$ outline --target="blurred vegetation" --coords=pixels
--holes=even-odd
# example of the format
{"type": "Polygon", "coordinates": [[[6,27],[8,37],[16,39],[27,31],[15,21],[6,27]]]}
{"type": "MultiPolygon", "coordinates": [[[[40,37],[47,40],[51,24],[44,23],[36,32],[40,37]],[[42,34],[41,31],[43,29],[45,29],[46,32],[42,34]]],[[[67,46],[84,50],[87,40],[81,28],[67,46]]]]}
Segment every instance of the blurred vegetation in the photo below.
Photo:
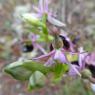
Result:
{"type": "MultiPolygon", "coordinates": [[[[51,84],[52,85],[48,85],[48,82],[47,85],[45,87],[39,90],[36,90],[32,92],[27,92],[26,85],[26,83],[22,83],[18,82],[17,81],[12,79],[8,76],[3,73],[2,68],[7,64],[16,60],[22,56],[23,55],[21,51],[20,44],[18,40],[19,39],[18,35],[20,35],[20,32],[25,31],[22,27],[18,19],[18,13],[21,12],[27,12],[32,11],[32,7],[31,6],[32,4],[36,4],[37,0],[0,0],[0,95],[94,95],[95,93],[93,92],[92,91],[90,87],[90,83],[86,83],[86,87],[85,84],[79,79],[78,79],[75,81],[74,79],[68,78],[68,80],[63,79],[62,82],[63,83],[60,83],[55,86],[51,84]]],[[[80,38],[79,42],[77,43],[79,47],[80,46],[84,46],[84,47],[87,51],[91,51],[95,50],[94,45],[95,47],[95,0],[52,0],[52,2],[51,6],[56,13],[58,14],[57,18],[63,21],[67,24],[68,28],[66,31],[71,33],[70,37],[73,38],[73,36],[78,35],[80,38]]],[[[23,35],[28,35],[26,34],[25,34],[23,35]]]]}

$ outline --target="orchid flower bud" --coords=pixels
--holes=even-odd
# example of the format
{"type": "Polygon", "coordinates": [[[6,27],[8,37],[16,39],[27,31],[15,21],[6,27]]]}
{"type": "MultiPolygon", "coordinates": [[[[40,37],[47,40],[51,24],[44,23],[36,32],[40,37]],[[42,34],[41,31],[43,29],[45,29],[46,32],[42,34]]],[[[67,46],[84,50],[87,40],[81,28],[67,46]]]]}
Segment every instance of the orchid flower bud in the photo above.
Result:
{"type": "Polygon", "coordinates": [[[36,15],[27,13],[28,14],[23,14],[22,17],[24,18],[21,18],[25,21],[30,23],[30,24],[39,26],[41,24],[40,20],[36,15]]]}

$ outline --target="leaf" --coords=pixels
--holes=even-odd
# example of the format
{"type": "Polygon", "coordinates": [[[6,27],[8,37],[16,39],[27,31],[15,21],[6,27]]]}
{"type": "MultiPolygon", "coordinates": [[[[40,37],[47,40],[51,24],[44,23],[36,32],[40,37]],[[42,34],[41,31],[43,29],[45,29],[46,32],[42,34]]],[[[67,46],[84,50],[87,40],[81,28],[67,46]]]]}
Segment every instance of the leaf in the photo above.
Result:
{"type": "Polygon", "coordinates": [[[44,74],[46,74],[52,71],[51,68],[52,67],[48,67],[44,66],[44,64],[37,62],[36,62],[32,60],[28,60],[23,64],[23,68],[24,67],[29,70],[35,72],[35,71],[39,71],[43,73],[44,74]]]}
{"type": "Polygon", "coordinates": [[[63,64],[58,62],[57,60],[56,63],[54,67],[53,66],[53,71],[54,77],[52,78],[52,82],[55,84],[59,83],[61,81],[64,74],[65,73],[67,72],[69,68],[67,64],[63,64]]]}
{"type": "Polygon", "coordinates": [[[46,68],[43,64],[30,60],[26,60],[24,61],[19,61],[12,63],[8,65],[4,68],[4,71],[14,77],[15,79],[24,81],[29,79],[29,78],[33,72],[38,71],[42,72],[44,74],[49,74],[47,73],[51,72],[51,68],[47,67],[46,68]]]}
{"type": "Polygon", "coordinates": [[[42,32],[46,35],[48,35],[48,30],[46,25],[44,23],[42,26],[42,32]]]}
{"type": "Polygon", "coordinates": [[[35,88],[39,88],[44,86],[45,84],[45,80],[46,78],[44,74],[38,71],[35,71],[31,76],[29,80],[29,85],[28,89],[31,90],[35,88]]]}
{"type": "Polygon", "coordinates": [[[22,62],[16,61],[18,62],[11,63],[13,64],[7,65],[4,69],[4,71],[9,74],[14,78],[18,80],[19,80],[23,81],[28,80],[32,73],[32,71],[28,70],[22,66],[22,62]]]}
{"type": "Polygon", "coordinates": [[[66,64],[62,64],[58,62],[57,62],[54,67],[53,69],[54,77],[53,81],[55,82],[59,82],[62,78],[64,73],[66,73],[68,70],[68,65],[66,64]]]}

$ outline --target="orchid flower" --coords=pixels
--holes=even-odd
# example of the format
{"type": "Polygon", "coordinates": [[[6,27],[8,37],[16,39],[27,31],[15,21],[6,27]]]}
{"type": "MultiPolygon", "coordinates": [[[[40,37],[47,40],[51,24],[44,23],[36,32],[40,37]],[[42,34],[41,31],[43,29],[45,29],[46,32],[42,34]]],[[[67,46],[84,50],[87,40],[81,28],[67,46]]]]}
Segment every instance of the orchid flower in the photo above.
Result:
{"type": "MultiPolygon", "coordinates": [[[[62,33],[57,34],[59,35],[59,37],[62,41],[63,46],[64,50],[68,52],[68,51],[71,52],[75,52],[73,43],[71,41],[67,35],[62,33]]],[[[54,49],[51,43],[50,48],[51,51],[54,49]]],[[[57,33],[56,31],[55,35],[57,33]]],[[[58,32],[59,32],[59,31],[58,30],[58,32]]],[[[55,43],[56,43],[56,42],[55,41],[55,43]]]]}
{"type": "Polygon", "coordinates": [[[81,78],[81,73],[80,73],[85,67],[85,58],[87,57],[88,53],[84,52],[83,48],[82,47],[79,49],[79,53],[77,53],[78,57],[78,60],[74,61],[76,62],[71,62],[72,66],[71,64],[69,72],[68,74],[72,76],[74,76],[79,75],[81,78]]]}
{"type": "Polygon", "coordinates": [[[59,61],[61,63],[67,63],[65,56],[65,54],[62,49],[57,50],[55,49],[49,53],[45,55],[39,56],[41,57],[33,58],[33,60],[34,60],[45,63],[45,66],[50,66],[54,64],[55,62],[53,61],[59,61]]]}
{"type": "Polygon", "coordinates": [[[32,7],[39,13],[37,14],[41,17],[45,14],[49,15],[50,16],[53,14],[49,11],[48,2],[49,4],[48,0],[39,0],[39,3],[38,8],[34,6],[32,7]]]}
{"type": "MultiPolygon", "coordinates": [[[[56,48],[52,46],[52,48],[51,52],[45,55],[39,56],[41,57],[33,58],[33,60],[39,61],[43,63],[45,63],[46,66],[51,66],[52,65],[57,61],[58,61],[63,64],[66,63],[68,63],[66,56],[66,53],[69,52],[69,53],[74,52],[69,49],[67,51],[65,47],[64,49],[64,47],[66,44],[65,42],[65,45],[63,40],[63,45],[64,43],[63,47],[61,47],[56,49],[56,48]]],[[[60,47],[59,42],[59,40],[57,46],[57,48],[59,44],[60,47]]],[[[68,41],[67,41],[68,43],[70,42],[68,41]]],[[[57,43],[56,41],[55,45],[57,43]]],[[[71,47],[72,46],[68,47],[71,48],[71,47]]],[[[59,36],[59,38],[60,38],[60,37],[59,36]]],[[[67,38],[66,37],[66,39],[67,39],[67,38]]],[[[70,43],[70,45],[71,45],[71,44],[70,43]]]]}
{"type": "Polygon", "coordinates": [[[55,49],[53,50],[49,53],[45,55],[39,56],[41,57],[33,58],[33,60],[40,62],[45,63],[45,66],[50,66],[56,63],[56,61],[57,61],[63,64],[67,64],[69,66],[69,70],[68,74],[71,76],[74,76],[79,75],[81,78],[81,72],[80,74],[81,70],[83,70],[85,67],[84,68],[85,64],[84,62],[83,62],[85,58],[87,55],[87,53],[86,53],[82,51],[81,51],[78,53],[68,52],[62,48],[58,49],[57,50],[55,49]],[[75,61],[71,62],[70,62],[67,56],[67,52],[70,56],[77,55],[78,57],[77,61],[73,62],[75,61]]]}
{"type": "Polygon", "coordinates": [[[43,54],[47,54],[47,52],[43,49],[45,48],[41,48],[43,47],[38,43],[37,42],[37,38],[38,40],[39,36],[32,33],[29,35],[29,39],[26,40],[22,42],[23,46],[21,47],[23,52],[25,53],[29,53],[32,52],[33,54],[33,50],[34,51],[38,52],[35,50],[40,50],[43,54]],[[32,40],[31,41],[31,39],[32,39],[32,40]]]}
{"type": "Polygon", "coordinates": [[[64,45],[63,46],[64,49],[68,51],[74,52],[74,47],[71,41],[68,36],[61,34],[59,36],[62,40],[64,45]]]}
{"type": "Polygon", "coordinates": [[[49,11],[49,1],[47,0],[39,0],[39,4],[38,7],[33,6],[33,7],[36,11],[38,13],[34,15],[39,18],[40,18],[44,17],[42,16],[46,14],[48,22],[56,26],[61,27],[65,27],[66,25],[58,20],[54,18],[54,15],[50,9],[49,11]]]}

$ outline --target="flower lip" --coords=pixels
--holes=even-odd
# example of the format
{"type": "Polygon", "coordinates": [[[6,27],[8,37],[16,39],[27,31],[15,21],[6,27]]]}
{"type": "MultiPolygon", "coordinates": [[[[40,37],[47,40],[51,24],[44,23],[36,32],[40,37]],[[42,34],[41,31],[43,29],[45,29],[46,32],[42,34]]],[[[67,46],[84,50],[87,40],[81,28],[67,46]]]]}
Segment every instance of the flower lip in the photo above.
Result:
{"type": "Polygon", "coordinates": [[[54,49],[51,43],[50,45],[50,51],[52,51],[54,49]]]}
{"type": "Polygon", "coordinates": [[[72,61],[71,63],[72,65],[76,65],[79,66],[79,62],[76,60],[77,61],[72,61]]]}
{"type": "Polygon", "coordinates": [[[63,49],[64,47],[67,51],[70,47],[70,45],[69,41],[67,41],[65,37],[61,35],[59,37],[62,39],[63,43],[63,49]]]}
{"type": "Polygon", "coordinates": [[[24,52],[32,52],[34,49],[34,45],[33,47],[32,43],[28,42],[30,43],[25,42],[27,43],[23,43],[22,50],[24,52]]]}
{"type": "Polygon", "coordinates": [[[33,45],[28,46],[30,45],[25,45],[23,48],[23,52],[29,52],[33,51],[34,48],[33,45]]]}
{"type": "Polygon", "coordinates": [[[92,77],[94,77],[95,79],[95,66],[91,64],[89,65],[86,64],[86,68],[87,68],[91,71],[92,75],[92,77]]]}

